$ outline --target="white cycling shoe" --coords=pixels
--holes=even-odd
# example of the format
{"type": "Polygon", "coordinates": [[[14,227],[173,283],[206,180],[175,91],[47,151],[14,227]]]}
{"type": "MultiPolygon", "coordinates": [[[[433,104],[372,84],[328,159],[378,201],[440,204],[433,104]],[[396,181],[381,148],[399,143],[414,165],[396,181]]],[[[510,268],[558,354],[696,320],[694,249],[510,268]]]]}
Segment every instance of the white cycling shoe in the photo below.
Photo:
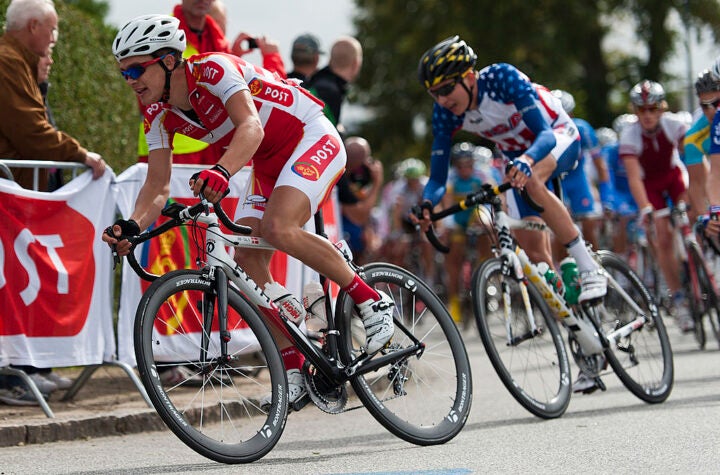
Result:
{"type": "Polygon", "coordinates": [[[378,291],[381,299],[377,301],[373,301],[369,300],[358,305],[359,312],[366,332],[366,345],[365,349],[366,353],[371,354],[376,352],[387,345],[391,339],[394,333],[393,313],[395,305],[392,299],[382,291],[378,291]]]}
{"type": "MultiPolygon", "coordinates": [[[[306,389],[304,376],[299,369],[291,369],[286,371],[288,383],[288,395],[287,393],[289,407],[294,410],[297,411],[306,405],[309,400],[309,395],[306,389]]],[[[261,409],[266,412],[270,409],[272,398],[272,394],[270,393],[265,395],[260,399],[259,404],[261,409]]]]}
{"type": "Polygon", "coordinates": [[[607,292],[607,278],[598,269],[594,270],[581,272],[579,278],[581,287],[581,291],[578,297],[578,301],[582,303],[587,301],[598,300],[605,296],[607,292]]]}

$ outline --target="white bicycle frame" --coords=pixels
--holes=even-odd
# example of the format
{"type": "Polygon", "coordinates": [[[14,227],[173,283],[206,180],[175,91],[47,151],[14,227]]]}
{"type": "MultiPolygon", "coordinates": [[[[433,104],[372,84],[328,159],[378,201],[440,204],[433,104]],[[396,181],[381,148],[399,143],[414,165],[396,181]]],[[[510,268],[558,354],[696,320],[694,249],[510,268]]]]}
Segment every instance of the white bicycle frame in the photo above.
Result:
{"type": "MultiPolygon", "coordinates": [[[[495,216],[495,228],[501,243],[501,254],[511,266],[514,278],[521,280],[527,277],[536,287],[540,292],[543,298],[561,322],[572,331],[585,355],[597,354],[603,352],[603,345],[599,335],[591,323],[583,318],[578,318],[573,311],[567,304],[546,281],[537,268],[530,260],[525,251],[517,245],[513,249],[509,243],[503,243],[502,235],[509,236],[509,229],[531,229],[543,231],[547,229],[545,224],[513,219],[501,209],[495,216]]],[[[608,279],[608,285],[618,292],[639,316],[635,319],[605,336],[611,346],[621,338],[628,335],[646,323],[648,319],[643,311],[630,297],[611,275],[600,266],[603,273],[608,279]]],[[[530,323],[531,331],[535,332],[537,328],[534,315],[530,303],[528,292],[526,286],[520,286],[522,297],[530,323]]],[[[508,332],[508,344],[512,344],[512,336],[510,331],[511,307],[510,302],[506,301],[504,305],[506,325],[508,332]]],[[[509,299],[507,292],[503,298],[509,299]]]]}

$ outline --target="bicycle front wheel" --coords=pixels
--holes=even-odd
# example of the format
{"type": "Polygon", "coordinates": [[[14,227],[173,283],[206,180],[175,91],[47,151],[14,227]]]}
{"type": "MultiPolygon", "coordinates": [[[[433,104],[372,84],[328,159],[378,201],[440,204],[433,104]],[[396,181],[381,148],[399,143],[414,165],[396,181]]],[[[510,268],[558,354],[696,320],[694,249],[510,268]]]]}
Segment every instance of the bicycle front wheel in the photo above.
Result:
{"type": "Polygon", "coordinates": [[[472,295],[477,326],[485,349],[494,368],[504,385],[516,400],[531,413],[545,419],[560,417],[568,407],[571,395],[570,363],[561,332],[553,313],[547,305],[536,287],[507,275],[503,272],[503,262],[500,257],[486,260],[473,275],[472,295]],[[522,294],[523,287],[527,290],[531,312],[526,308],[522,294]]]}
{"type": "Polygon", "coordinates": [[[635,320],[639,315],[618,290],[616,285],[622,288],[628,295],[630,300],[638,306],[647,319],[644,325],[621,338],[611,347],[605,350],[605,354],[611,367],[624,385],[637,397],[648,403],[659,403],[666,400],[672,389],[674,378],[672,350],[665,326],[654,301],[640,279],[620,257],[610,251],[599,251],[598,256],[602,266],[612,279],[609,283],[607,293],[600,307],[600,323],[603,331],[607,334],[635,320]]]}
{"type": "Polygon", "coordinates": [[[222,352],[217,315],[217,300],[213,282],[207,279],[202,271],[180,270],[171,272],[154,281],[141,299],[136,315],[134,338],[138,368],[142,381],[155,408],[166,425],[186,444],[201,455],[222,463],[245,463],[255,461],[269,452],[278,441],[283,431],[287,414],[287,381],[281,357],[273,339],[257,310],[231,285],[228,289],[228,324],[229,338],[226,351],[222,352]],[[269,410],[261,409],[259,401],[262,396],[273,393],[269,410]]]}
{"type": "Polygon", "coordinates": [[[696,329],[695,331],[701,344],[701,349],[704,349],[706,338],[705,325],[706,321],[710,329],[717,342],[720,344],[720,303],[712,280],[710,276],[706,265],[698,247],[691,245],[688,249],[688,256],[692,261],[692,267],[695,271],[697,276],[697,289],[691,289],[692,293],[687,297],[692,298],[696,329]]]}
{"type": "MultiPolygon", "coordinates": [[[[370,413],[389,431],[404,440],[419,445],[433,445],[447,442],[460,432],[468,417],[472,400],[472,384],[470,364],[461,336],[447,310],[432,290],[415,276],[402,268],[386,263],[375,263],[364,266],[364,280],[375,289],[386,293],[395,302],[394,313],[395,333],[388,347],[373,357],[369,364],[379,357],[416,346],[421,350],[375,371],[358,375],[350,380],[354,391],[370,413]]],[[[348,364],[362,353],[360,346],[365,344],[364,329],[358,317],[356,306],[347,294],[342,293],[338,298],[336,314],[341,337],[340,354],[344,363],[348,364]]]]}

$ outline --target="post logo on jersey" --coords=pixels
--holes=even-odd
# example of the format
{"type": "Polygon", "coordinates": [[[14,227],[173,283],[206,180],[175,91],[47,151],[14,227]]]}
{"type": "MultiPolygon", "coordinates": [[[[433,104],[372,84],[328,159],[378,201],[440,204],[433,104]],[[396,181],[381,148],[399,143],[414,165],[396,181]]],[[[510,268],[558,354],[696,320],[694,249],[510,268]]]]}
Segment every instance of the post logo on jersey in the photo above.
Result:
{"type": "Polygon", "coordinates": [[[330,163],[338,154],[340,147],[339,141],[334,136],[327,134],[297,160],[293,163],[292,171],[298,175],[311,181],[317,181],[330,163]]]}
{"type": "Polygon", "coordinates": [[[284,87],[278,84],[264,82],[261,78],[256,77],[248,84],[251,94],[256,97],[265,101],[277,104],[284,107],[288,107],[292,106],[294,102],[294,98],[290,91],[284,87]]]}

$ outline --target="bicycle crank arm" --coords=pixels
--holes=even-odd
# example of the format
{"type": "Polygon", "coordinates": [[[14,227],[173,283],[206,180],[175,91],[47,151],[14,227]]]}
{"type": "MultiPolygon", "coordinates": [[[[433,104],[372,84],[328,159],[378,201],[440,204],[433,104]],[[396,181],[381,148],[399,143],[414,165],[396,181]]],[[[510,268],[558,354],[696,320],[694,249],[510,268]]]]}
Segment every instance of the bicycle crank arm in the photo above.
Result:
{"type": "Polygon", "coordinates": [[[636,318],[630,322],[615,330],[607,334],[606,338],[610,346],[614,346],[620,339],[625,337],[629,335],[633,332],[643,327],[647,323],[647,319],[642,315],[636,318]]]}
{"type": "Polygon", "coordinates": [[[517,337],[513,337],[507,344],[507,346],[516,346],[525,341],[533,338],[543,333],[541,330],[537,329],[532,331],[529,331],[522,335],[517,337]]]}
{"type": "Polygon", "coordinates": [[[420,344],[399,350],[394,350],[390,353],[381,356],[377,355],[373,358],[372,356],[364,355],[357,359],[347,366],[345,371],[348,377],[352,376],[357,373],[363,374],[378,370],[383,367],[390,365],[414,355],[419,358],[423,353],[425,349],[425,343],[418,343],[420,344]]]}

